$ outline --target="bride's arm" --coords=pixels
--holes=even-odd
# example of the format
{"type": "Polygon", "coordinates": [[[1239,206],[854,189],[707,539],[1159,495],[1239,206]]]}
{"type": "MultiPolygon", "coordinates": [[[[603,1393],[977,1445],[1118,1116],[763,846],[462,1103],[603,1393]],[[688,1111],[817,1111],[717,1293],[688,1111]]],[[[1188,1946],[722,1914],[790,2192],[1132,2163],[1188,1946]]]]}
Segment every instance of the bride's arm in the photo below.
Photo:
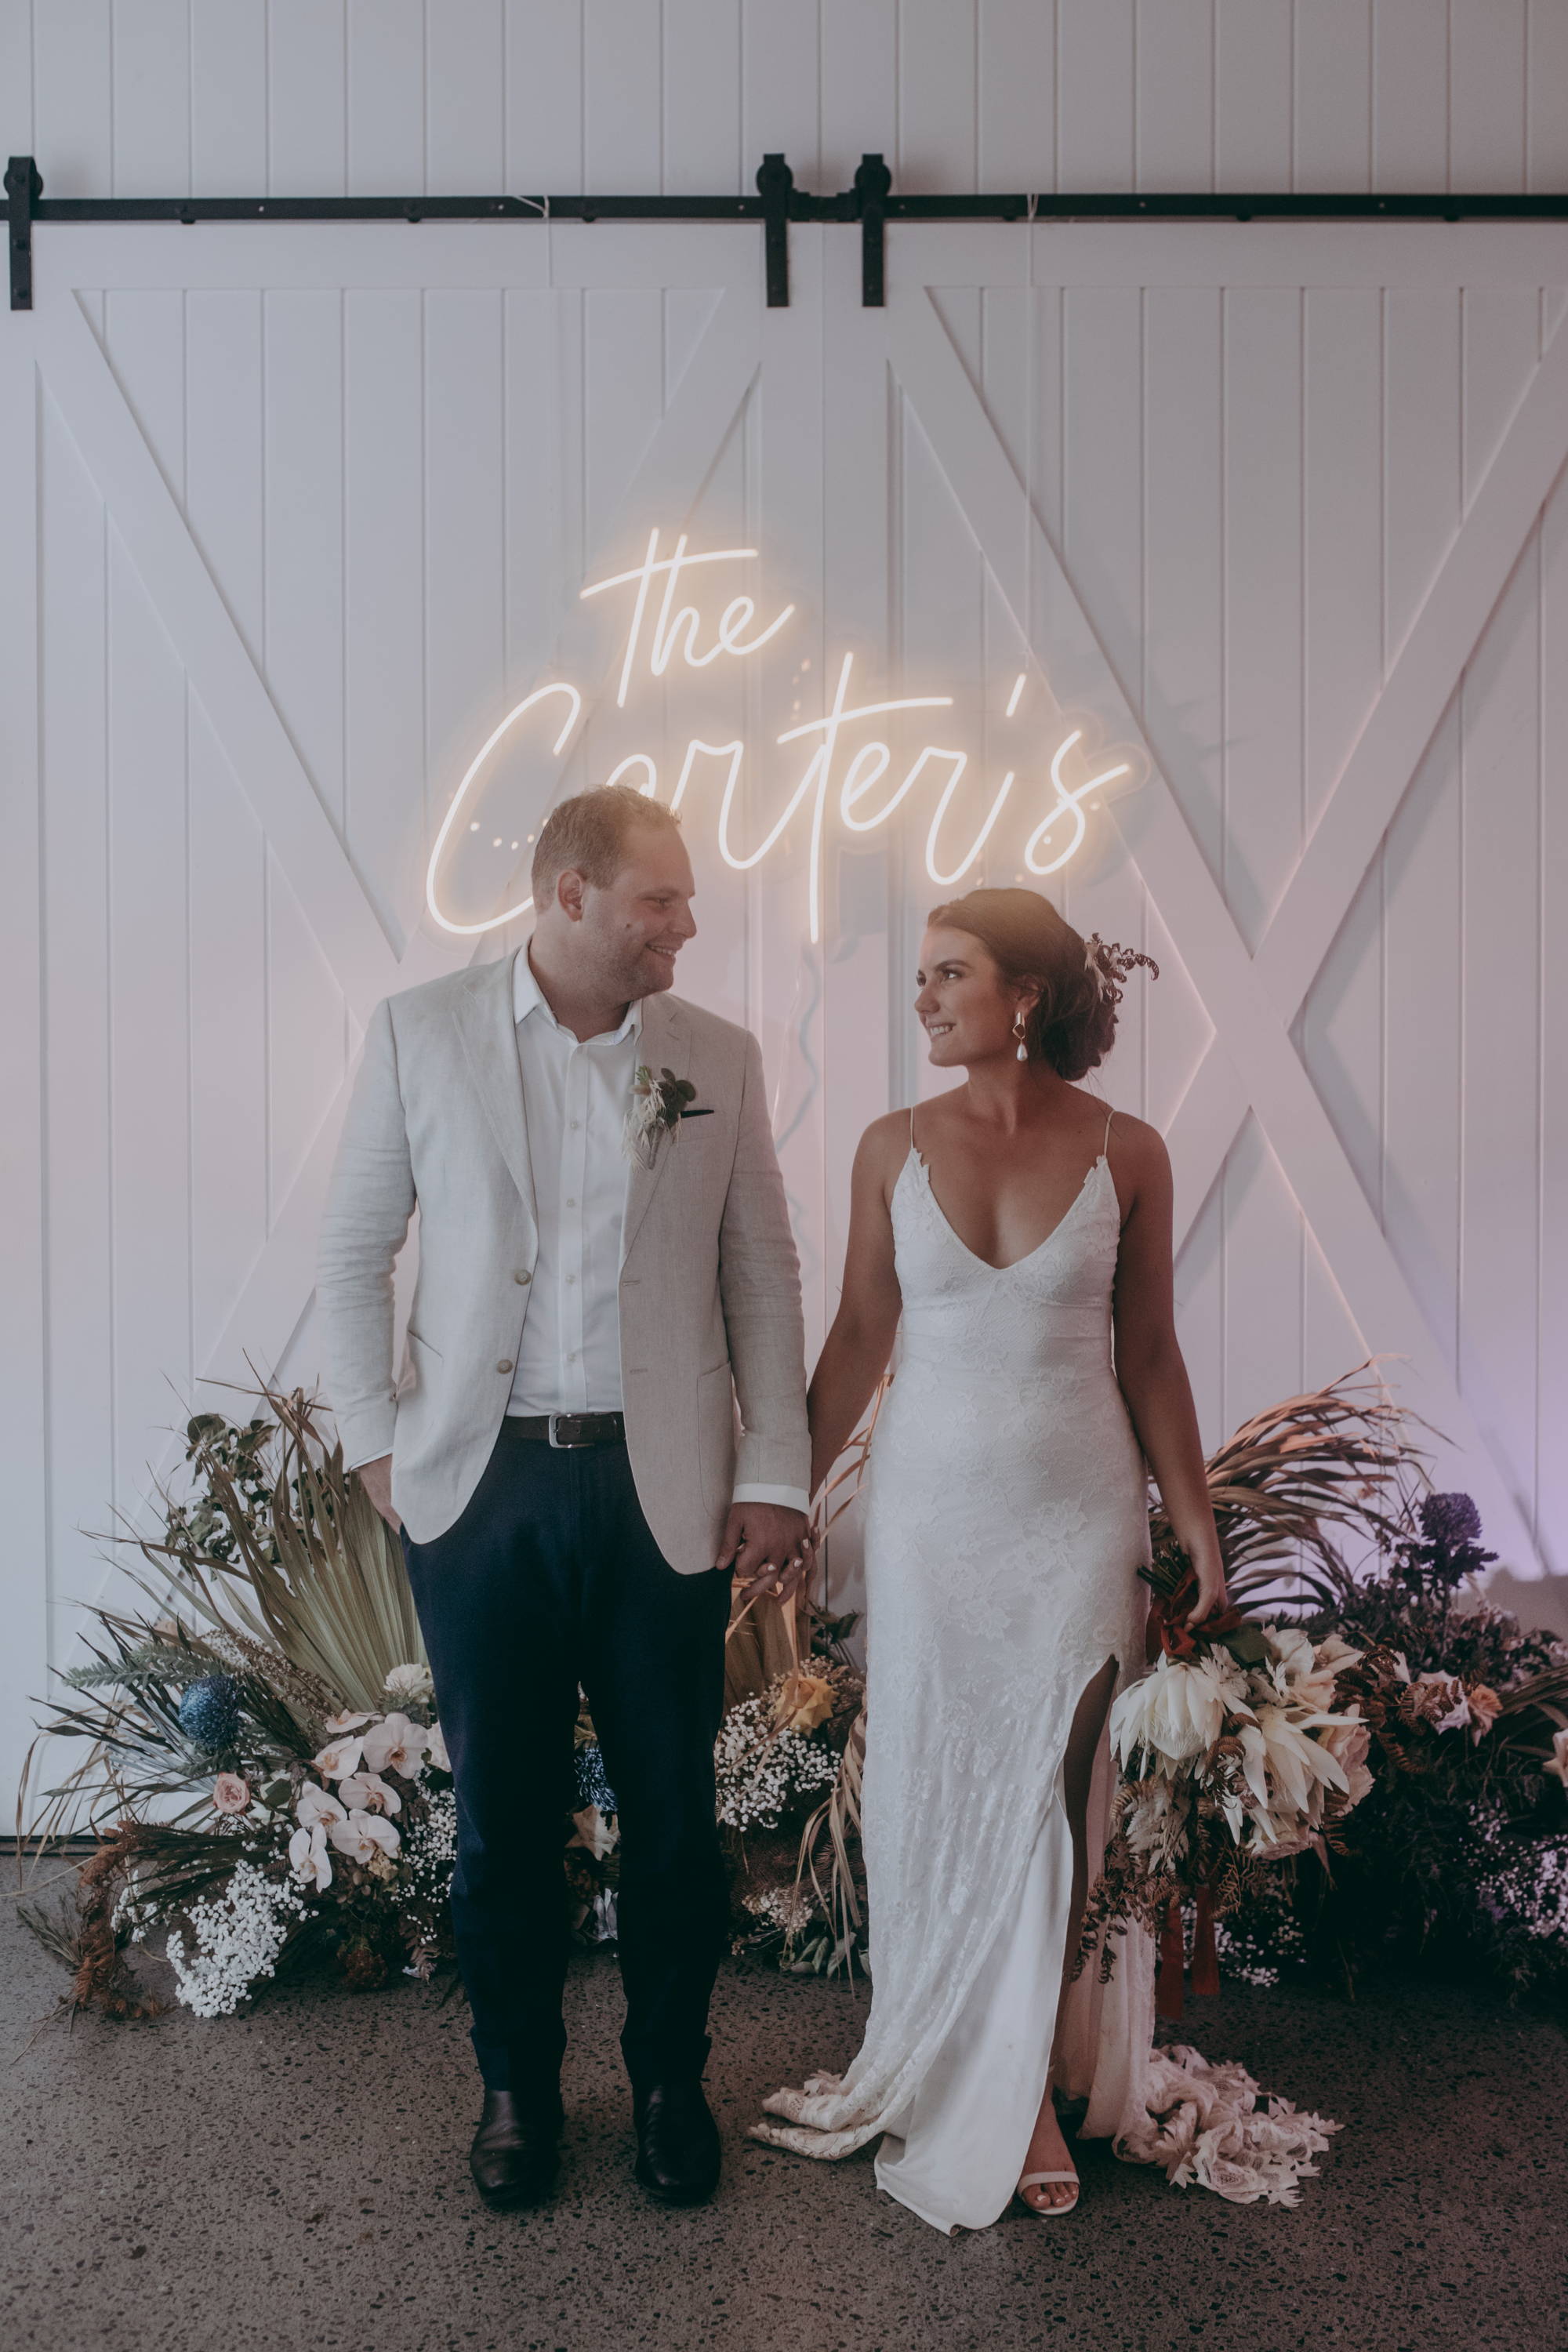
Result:
{"type": "Polygon", "coordinates": [[[889,1358],[901,1308],[889,1203],[892,1184],[907,1142],[907,1121],[903,1113],[876,1120],[859,1140],[852,1173],[850,1219],[840,1303],[811,1381],[807,1400],[812,1444],[811,1489],[814,1496],[855,1431],[889,1358]]]}
{"type": "Polygon", "coordinates": [[[1168,1153],[1157,1131],[1139,1121],[1123,1119],[1116,1129],[1126,1171],[1131,1177],[1131,1204],[1123,1222],[1114,1294],[1115,1364],[1119,1383],[1177,1540],[1193,1562],[1198,1577],[1198,1599],[1185,1622],[1193,1625],[1226,1603],[1225,1580],[1191,1387],[1173,1324],[1173,1184],[1168,1153]]]}

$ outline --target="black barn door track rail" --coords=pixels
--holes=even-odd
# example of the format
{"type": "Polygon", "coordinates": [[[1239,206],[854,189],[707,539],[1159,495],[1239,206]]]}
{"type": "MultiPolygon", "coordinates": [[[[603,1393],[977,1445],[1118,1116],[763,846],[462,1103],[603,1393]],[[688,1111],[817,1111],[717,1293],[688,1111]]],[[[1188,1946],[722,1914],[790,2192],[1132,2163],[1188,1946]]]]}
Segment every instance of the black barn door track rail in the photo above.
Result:
{"type": "Polygon", "coordinates": [[[850,190],[817,196],[798,189],[784,154],[767,153],[756,175],[757,196],[509,195],[482,196],[47,199],[35,158],[12,156],[5,173],[12,310],[32,308],[32,229],[35,223],[142,222],[488,221],[538,225],[546,221],[757,222],[763,228],[767,306],[786,307],[789,301],[788,226],[793,222],[859,226],[862,243],[862,301],[866,307],[883,307],[885,229],[896,222],[1369,220],[1568,220],[1568,194],[892,194],[890,173],[880,153],[864,154],[850,190]]]}

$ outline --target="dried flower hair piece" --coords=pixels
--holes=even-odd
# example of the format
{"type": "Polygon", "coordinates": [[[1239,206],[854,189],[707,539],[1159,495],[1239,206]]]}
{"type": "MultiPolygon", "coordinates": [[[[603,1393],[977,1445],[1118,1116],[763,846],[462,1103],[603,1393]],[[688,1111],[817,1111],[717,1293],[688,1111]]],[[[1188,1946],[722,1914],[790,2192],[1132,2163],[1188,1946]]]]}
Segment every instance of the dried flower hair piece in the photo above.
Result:
{"type": "Polygon", "coordinates": [[[1159,978],[1159,965],[1146,953],[1126,948],[1118,943],[1105,942],[1097,932],[1089,934],[1085,946],[1086,965],[1096,980],[1100,995],[1114,1004],[1121,1001],[1123,991],[1120,983],[1139,965],[1146,966],[1153,978],[1159,978]]]}

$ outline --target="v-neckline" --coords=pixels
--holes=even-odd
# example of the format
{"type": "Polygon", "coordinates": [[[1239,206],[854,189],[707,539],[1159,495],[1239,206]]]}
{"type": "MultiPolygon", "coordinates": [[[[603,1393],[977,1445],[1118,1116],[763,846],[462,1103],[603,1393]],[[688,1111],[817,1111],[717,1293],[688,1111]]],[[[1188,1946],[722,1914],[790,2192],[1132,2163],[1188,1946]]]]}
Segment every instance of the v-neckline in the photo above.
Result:
{"type": "Polygon", "coordinates": [[[926,1195],[946,1232],[955,1244],[973,1264],[996,1276],[1027,1265],[1056,1239],[1077,1211],[1092,1180],[1102,1165],[1107,1165],[1107,1154],[1102,1150],[1088,1169],[1074,1200],[1040,1243],[1019,1258],[999,1267],[974,1252],[957,1231],[937,1197],[931,1185],[928,1163],[911,1140],[908,1156],[920,1171],[926,1195]]]}

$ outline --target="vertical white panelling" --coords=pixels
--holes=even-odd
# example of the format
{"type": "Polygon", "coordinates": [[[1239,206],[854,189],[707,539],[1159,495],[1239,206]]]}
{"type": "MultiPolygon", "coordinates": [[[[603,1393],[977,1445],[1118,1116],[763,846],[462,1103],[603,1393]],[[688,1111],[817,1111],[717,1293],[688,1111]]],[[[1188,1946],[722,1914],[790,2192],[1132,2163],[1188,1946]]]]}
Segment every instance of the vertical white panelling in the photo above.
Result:
{"type": "Polygon", "coordinates": [[[265,647],[265,568],[262,297],[258,291],[195,289],[185,299],[185,514],[194,537],[253,660],[261,665],[265,647]]]}
{"type": "Polygon", "coordinates": [[[584,5],[583,31],[584,186],[593,193],[647,192],[661,188],[662,126],[658,96],[660,84],[660,27],[658,9],[584,5]]]}
{"type": "Polygon", "coordinates": [[[900,191],[910,193],[973,187],[976,184],[978,26],[976,0],[900,0],[899,21],[899,142],[896,159],[889,158],[900,191]]]}
{"type": "Polygon", "coordinates": [[[114,194],[119,196],[176,194],[189,188],[191,169],[190,0],[136,0],[135,6],[115,8],[111,37],[114,137],[114,194]]]}
{"type": "Polygon", "coordinates": [[[46,1161],[43,1115],[44,1052],[40,883],[39,391],[28,324],[15,320],[0,357],[0,443],[8,454],[0,479],[0,545],[8,624],[0,636],[0,771],[7,777],[5,856],[0,866],[0,1090],[7,1113],[0,1130],[0,1218],[8,1241],[0,1266],[0,1325],[6,1336],[0,1363],[0,1461],[14,1559],[26,1564],[23,1576],[10,1580],[5,1598],[5,1641],[0,1657],[0,1776],[12,1784],[19,1773],[30,1727],[31,1701],[46,1688],[48,1656],[47,1299],[45,1285],[46,1161]]]}
{"type": "MultiPolygon", "coordinates": [[[[1382,310],[1378,289],[1312,288],[1304,298],[1303,406],[1303,772],[1306,823],[1310,828],[1321,814],[1382,684],[1382,310]]],[[[1384,1076],[1384,872],[1375,858],[1304,1009],[1299,1033],[1308,1066],[1366,1194],[1382,1213],[1384,1076]]],[[[1305,1258],[1303,1379],[1331,1379],[1351,1360],[1358,1340],[1315,1246],[1305,1258]]]]}
{"type": "MultiPolygon", "coordinates": [[[[1142,696],[1148,740],[1216,877],[1222,866],[1223,704],[1221,297],[1216,289],[1151,288],[1144,296],[1144,581],[1142,696]]],[[[1224,1260],[1217,1186],[1185,1242],[1176,1269],[1179,1329],[1205,1443],[1223,1437],[1224,1260]]],[[[1146,947],[1162,967],[1160,981],[1147,985],[1148,1117],[1163,1128],[1169,1122],[1213,1030],[1158,916],[1156,890],[1146,947]]]]}
{"type": "Polygon", "coordinates": [[[822,187],[831,190],[848,188],[863,152],[880,152],[890,161],[896,155],[898,133],[897,51],[898,0],[835,0],[835,5],[820,10],[820,167],[822,187]]]}
{"type": "MultiPolygon", "coordinates": [[[[503,713],[504,646],[502,522],[506,509],[502,467],[501,300],[499,291],[439,289],[425,297],[425,563],[422,591],[425,633],[426,719],[425,748],[431,801],[443,810],[469,756],[503,713]]],[[[498,874],[500,860],[510,853],[489,850],[478,868],[464,861],[461,887],[498,874]]]]}
{"type": "Polygon", "coordinates": [[[1426,0],[1374,0],[1373,68],[1373,184],[1379,190],[1427,192],[1448,186],[1449,11],[1426,0]]]}
{"type": "Polygon", "coordinates": [[[1526,0],[1448,0],[1450,28],[1450,185],[1458,190],[1514,191],[1524,186],[1526,0]]]}
{"type": "MultiPolygon", "coordinates": [[[[1301,295],[1292,289],[1229,289],[1224,309],[1225,783],[1224,888],[1243,939],[1255,949],[1287,881],[1302,839],[1301,378],[1301,295]]],[[[1300,1378],[1301,1224],[1293,1197],[1258,1122],[1250,1117],[1226,1166],[1224,1184],[1226,1271],[1226,1419],[1231,1423],[1250,1409],[1247,1399],[1292,1393],[1300,1378]]]]}
{"type": "Polygon", "coordinates": [[[264,302],[266,672],[270,691],[326,810],[342,832],[343,811],[342,296],[333,290],[269,289],[264,302]]]}
{"type": "Polygon", "coordinates": [[[1126,189],[1134,184],[1134,0],[1058,0],[1058,183],[1062,191],[1126,189]]]}
{"type": "Polygon", "coordinates": [[[758,157],[748,163],[738,150],[741,20],[736,0],[663,0],[662,77],[663,186],[667,193],[752,193],[758,157]]]}
{"type": "Polygon", "coordinates": [[[1568,12],[1558,0],[1527,0],[1526,48],[1526,152],[1524,185],[1532,191],[1557,192],[1568,185],[1568,106],[1563,100],[1568,88],[1568,12]]]}
{"type": "Polygon", "coordinates": [[[581,0],[505,0],[505,167],[509,192],[533,194],[581,192],[584,188],[584,26],[581,0]]]}
{"type": "MultiPolygon", "coordinates": [[[[346,189],[355,194],[400,194],[422,191],[426,184],[425,0],[346,0],[346,189]]],[[[432,97],[438,83],[432,75],[432,97]]]]}
{"type": "Polygon", "coordinates": [[[1287,190],[1292,185],[1293,163],[1291,85],[1292,0],[1215,0],[1215,186],[1220,189],[1257,192],[1287,190]]]}
{"type": "Polygon", "coordinates": [[[1311,5],[1295,10],[1292,74],[1293,134],[1297,186],[1349,190],[1371,187],[1373,131],[1372,34],[1373,0],[1311,0],[1311,5]]]}
{"type": "Polygon", "coordinates": [[[116,1349],[110,1077],[110,919],[108,846],[106,520],[103,506],[53,402],[46,399],[42,443],[41,652],[46,1166],[48,1195],[45,1281],[49,1312],[47,1344],[51,1549],[51,1658],[64,1658],[69,1603],[90,1589],[90,1549],[78,1531],[104,1526],[116,1502],[114,1427],[116,1349]]]}
{"type": "Polygon", "coordinates": [[[34,90],[35,79],[32,6],[14,5],[0,10],[0,154],[36,153],[37,144],[34,125],[34,90]]]}
{"type": "Polygon", "coordinates": [[[421,851],[427,834],[425,705],[424,298],[417,289],[351,290],[344,296],[344,673],[345,826],[354,863],[393,941],[400,948],[417,911],[423,881],[421,851]]]}
{"type": "MultiPolygon", "coordinates": [[[[186,687],[184,673],[112,517],[108,532],[107,647],[109,1024],[116,1462],[116,1488],[123,1507],[144,1490],[156,1429],[177,1419],[190,1391],[190,1071],[187,855],[186,687]]],[[[107,309],[107,338],[117,373],[160,457],[176,498],[184,496],[184,297],[177,293],[111,295],[107,309]]]]}
{"type": "MultiPolygon", "coordinates": [[[[1066,568],[1118,681],[1135,701],[1140,688],[1143,582],[1142,322],[1141,289],[1071,289],[1064,312],[1064,506],[1061,547],[1066,568]]],[[[1103,849],[1064,875],[1063,911],[1079,930],[1143,949],[1143,887],[1130,860],[1103,849]]],[[[1147,986],[1140,978],[1128,990],[1121,1007],[1116,1046],[1098,1081],[1116,1106],[1141,1115],[1143,1109],[1143,1054],[1147,986]]],[[[1092,706],[1080,713],[1070,702],[1071,682],[1055,681],[1073,723],[1095,719],[1092,706]]]]}
{"type": "Polygon", "coordinates": [[[1045,192],[1056,186],[1056,0],[1036,0],[1036,5],[1021,9],[1007,0],[979,0],[978,187],[1008,191],[1045,192]]]}
{"type": "Polygon", "coordinates": [[[46,194],[53,198],[111,194],[113,187],[113,130],[111,0],[53,0],[51,5],[33,8],[34,137],[46,194]]]}
{"type": "Polygon", "coordinates": [[[1461,501],[1459,299],[1454,288],[1389,288],[1384,295],[1384,402],[1385,667],[1396,656],[1459,518],[1461,501]]]}
{"type": "Polygon", "coordinates": [[[1537,1387],[1536,1391],[1537,1528],[1543,1561],[1554,1575],[1568,1574],[1568,1318],[1561,1309],[1568,1292],[1568,1223],[1561,1209],[1568,1192],[1568,946],[1559,911],[1568,900],[1568,801],[1560,781],[1568,771],[1568,493],[1561,480],[1543,514],[1540,537],[1541,659],[1540,887],[1542,1038],[1541,1043],[1540,1244],[1537,1387]]]}
{"type": "Polygon", "coordinates": [[[748,191],[763,152],[784,152],[799,186],[815,191],[822,185],[819,154],[819,10],[816,0],[740,0],[741,57],[739,107],[739,148],[743,188],[748,191]]]}
{"type": "Polygon", "coordinates": [[[267,79],[269,189],[274,194],[332,194],[344,190],[346,156],[346,78],[345,0],[268,0],[267,79]]]}
{"type": "Polygon", "coordinates": [[[1214,179],[1214,0],[1139,0],[1136,19],[1136,185],[1159,191],[1209,190],[1214,179]]]}
{"type": "Polygon", "coordinates": [[[432,193],[483,194],[501,186],[504,173],[503,0],[440,0],[426,10],[426,185],[432,193]]]}
{"type": "Polygon", "coordinates": [[[1533,1498],[1534,1380],[1537,1351],[1540,1136],[1538,974],[1540,946],[1535,893],[1519,886],[1534,866],[1539,845],[1537,559],[1533,545],[1506,590],[1467,677],[1462,700],[1464,1019],[1460,1283],[1460,1370],[1479,1415],[1502,1447],[1517,1494],[1533,1498]]]}
{"type": "Polygon", "coordinates": [[[252,0],[203,0],[190,11],[191,185],[193,192],[206,195],[254,194],[268,186],[268,30],[266,12],[252,0]]]}
{"type": "MultiPolygon", "coordinates": [[[[247,1277],[267,1239],[269,1149],[265,843],[260,827],[215,738],[204,709],[193,696],[189,708],[189,956],[191,1048],[191,1260],[193,1369],[206,1370],[247,1277]]],[[[242,1360],[212,1367],[221,1377],[243,1378],[242,1360]]]]}

